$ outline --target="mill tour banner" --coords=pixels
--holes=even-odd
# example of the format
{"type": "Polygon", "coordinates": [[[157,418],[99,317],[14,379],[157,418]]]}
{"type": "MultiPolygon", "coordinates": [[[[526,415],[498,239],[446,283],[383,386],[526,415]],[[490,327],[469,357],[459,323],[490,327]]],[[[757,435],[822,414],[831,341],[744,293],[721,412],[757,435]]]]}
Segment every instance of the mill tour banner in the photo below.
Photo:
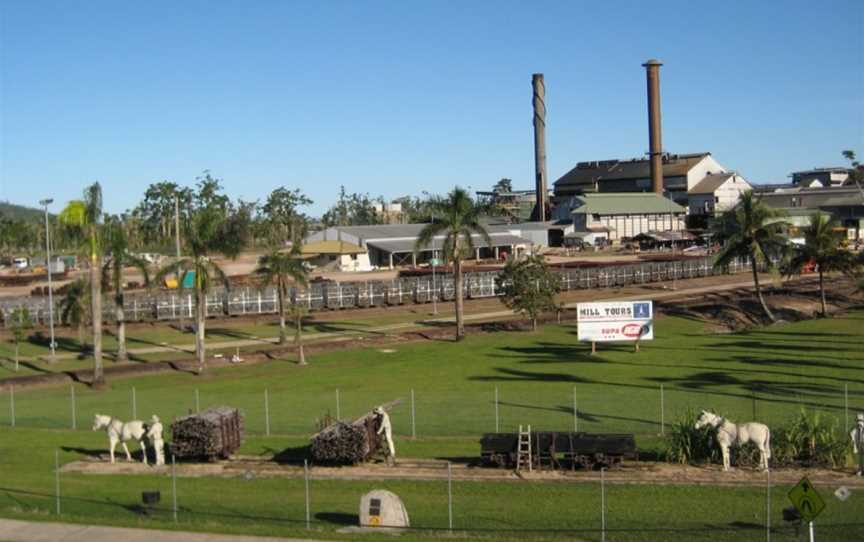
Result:
{"type": "Polygon", "coordinates": [[[653,340],[653,305],[651,301],[621,301],[612,302],[579,303],[577,307],[578,341],[584,341],[596,342],[653,340]]]}

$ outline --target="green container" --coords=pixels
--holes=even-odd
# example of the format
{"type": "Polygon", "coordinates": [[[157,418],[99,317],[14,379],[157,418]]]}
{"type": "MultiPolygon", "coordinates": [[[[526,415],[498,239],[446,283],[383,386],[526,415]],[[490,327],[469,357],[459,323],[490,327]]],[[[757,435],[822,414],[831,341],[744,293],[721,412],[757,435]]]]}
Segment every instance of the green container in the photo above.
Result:
{"type": "Polygon", "coordinates": [[[194,288],[195,275],[195,271],[190,271],[185,274],[183,278],[183,282],[181,287],[185,289],[190,289],[194,288]]]}

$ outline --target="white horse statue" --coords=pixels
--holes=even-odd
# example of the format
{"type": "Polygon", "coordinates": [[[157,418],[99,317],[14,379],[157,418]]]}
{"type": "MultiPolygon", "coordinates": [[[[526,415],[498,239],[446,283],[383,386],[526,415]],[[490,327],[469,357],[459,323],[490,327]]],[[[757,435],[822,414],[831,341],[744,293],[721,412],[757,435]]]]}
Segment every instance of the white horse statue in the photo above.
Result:
{"type": "Polygon", "coordinates": [[[115,464],[115,449],[118,443],[121,443],[126,455],[128,461],[132,460],[130,452],[125,442],[133,439],[138,442],[143,454],[143,462],[147,465],[147,454],[144,439],[147,432],[144,423],[138,420],[127,422],[125,423],[110,416],[96,414],[94,418],[93,432],[104,428],[108,436],[110,444],[110,462],[115,464]]]}
{"type": "Polygon", "coordinates": [[[717,431],[716,435],[717,441],[721,449],[723,461],[723,470],[727,472],[730,468],[730,448],[734,445],[739,445],[751,442],[755,444],[760,453],[760,468],[766,471],[769,469],[768,461],[771,457],[770,446],[770,432],[769,427],[756,421],[738,425],[714,413],[703,410],[695,425],[697,430],[709,425],[717,431]]]}

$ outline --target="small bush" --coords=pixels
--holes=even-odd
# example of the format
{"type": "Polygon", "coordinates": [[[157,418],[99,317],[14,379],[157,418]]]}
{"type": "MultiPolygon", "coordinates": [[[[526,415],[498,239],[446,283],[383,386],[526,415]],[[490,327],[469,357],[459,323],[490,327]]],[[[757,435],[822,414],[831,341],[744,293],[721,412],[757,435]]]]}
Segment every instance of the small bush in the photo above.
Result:
{"type": "Polygon", "coordinates": [[[665,456],[667,461],[683,464],[689,463],[693,464],[718,461],[721,457],[719,448],[716,444],[714,431],[709,427],[696,430],[695,425],[699,416],[695,410],[689,408],[683,416],[673,423],[666,438],[666,445],[665,456]]]}

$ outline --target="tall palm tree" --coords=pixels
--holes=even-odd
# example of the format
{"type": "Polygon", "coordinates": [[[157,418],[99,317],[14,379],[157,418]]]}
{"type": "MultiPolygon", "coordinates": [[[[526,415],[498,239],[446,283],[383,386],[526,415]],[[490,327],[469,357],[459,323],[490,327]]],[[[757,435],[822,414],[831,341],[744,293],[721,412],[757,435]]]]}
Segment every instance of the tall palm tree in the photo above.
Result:
{"type": "Polygon", "coordinates": [[[788,244],[784,234],[787,224],[782,218],[786,214],[779,210],[769,208],[751,191],[743,194],[737,206],[723,214],[715,226],[715,232],[718,238],[724,245],[717,255],[714,264],[715,268],[727,267],[734,259],[747,258],[750,263],[756,293],[763,310],[773,323],[777,320],[765,301],[759,281],[758,268],[762,266],[769,270],[776,268],[776,260],[784,254],[788,244]]]}
{"type": "Polygon", "coordinates": [[[493,245],[486,229],[480,222],[481,209],[470,197],[466,190],[456,186],[446,197],[436,200],[430,204],[433,217],[433,221],[422,229],[415,244],[414,251],[418,252],[428,246],[436,236],[443,235],[442,252],[445,260],[453,264],[455,295],[456,321],[456,340],[464,339],[464,310],[462,261],[475,250],[475,234],[488,246],[493,245]]]}
{"type": "Polygon", "coordinates": [[[101,235],[102,219],[102,192],[100,184],[96,182],[84,189],[83,200],[74,200],[69,202],[60,215],[60,222],[85,239],[86,249],[89,261],[89,279],[91,292],[90,298],[92,321],[94,369],[93,386],[98,387],[104,385],[104,376],[102,354],[102,316],[101,275],[102,243],[101,235]]]}
{"type": "Polygon", "coordinates": [[[824,274],[836,271],[850,273],[858,266],[854,255],[842,246],[843,237],[836,229],[839,223],[825,214],[818,212],[811,215],[809,224],[804,230],[804,245],[795,248],[795,252],[788,265],[788,273],[800,273],[806,264],[815,263],[818,272],[822,317],[827,316],[827,309],[824,285],[824,274]]]}
{"type": "Polygon", "coordinates": [[[125,299],[123,281],[123,272],[125,267],[135,267],[143,276],[145,286],[149,286],[149,272],[147,262],[133,254],[129,250],[129,240],[126,225],[117,217],[113,217],[106,223],[105,240],[105,246],[109,255],[104,264],[103,271],[103,283],[110,283],[114,293],[115,313],[118,349],[116,355],[116,361],[128,361],[124,304],[125,299]]]}
{"type": "Polygon", "coordinates": [[[288,294],[289,278],[294,284],[305,287],[308,283],[308,272],[300,258],[297,250],[289,252],[275,250],[262,258],[260,264],[255,273],[260,275],[262,284],[271,284],[276,287],[277,293],[280,331],[279,336],[279,344],[287,343],[286,318],[286,299],[288,294]]]}
{"type": "Polygon", "coordinates": [[[206,367],[205,325],[207,314],[206,298],[215,283],[220,283],[227,289],[231,288],[227,275],[211,258],[212,254],[219,253],[231,258],[237,257],[242,247],[246,236],[242,221],[233,220],[230,209],[214,205],[210,205],[192,210],[187,218],[188,224],[183,230],[187,250],[191,255],[168,265],[159,271],[155,280],[160,283],[167,276],[179,272],[178,283],[182,285],[188,275],[192,273],[196,304],[196,355],[198,362],[198,374],[202,374],[206,367]]]}

